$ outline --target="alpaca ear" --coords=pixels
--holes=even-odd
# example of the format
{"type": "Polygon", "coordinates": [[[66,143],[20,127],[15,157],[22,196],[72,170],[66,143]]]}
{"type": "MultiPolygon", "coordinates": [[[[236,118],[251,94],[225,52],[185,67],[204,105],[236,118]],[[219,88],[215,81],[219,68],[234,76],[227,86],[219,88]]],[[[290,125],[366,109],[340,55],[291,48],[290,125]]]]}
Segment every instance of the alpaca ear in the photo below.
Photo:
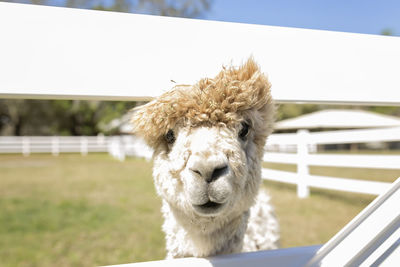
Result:
{"type": "MultiPolygon", "coordinates": [[[[145,105],[135,108],[131,121],[133,125],[133,134],[142,137],[149,146],[155,148],[165,141],[164,137],[171,128],[172,130],[178,121],[183,118],[187,111],[185,107],[178,108],[181,106],[177,104],[179,98],[178,96],[183,94],[179,88],[175,87],[174,89],[163,94],[145,105]]],[[[192,100],[185,98],[183,106],[192,100]]]]}
{"type": "Polygon", "coordinates": [[[145,116],[145,106],[140,106],[133,109],[132,110],[132,117],[130,118],[130,122],[132,126],[133,129],[131,133],[135,135],[140,137],[145,140],[148,145],[149,145],[146,139],[147,138],[144,138],[146,129],[146,124],[147,124],[145,116]]]}
{"type": "Polygon", "coordinates": [[[270,91],[271,85],[268,78],[265,74],[261,72],[259,67],[251,56],[237,71],[237,78],[240,82],[241,86],[245,87],[248,94],[249,99],[251,107],[259,110],[264,108],[265,105],[269,105],[272,103],[272,99],[270,91]]]}
{"type": "Polygon", "coordinates": [[[133,128],[133,134],[143,139],[148,145],[154,149],[160,142],[160,135],[162,135],[164,131],[163,117],[160,113],[160,109],[157,105],[157,102],[153,101],[146,104],[133,109],[133,114],[130,121],[131,121],[133,128]]]}
{"type": "Polygon", "coordinates": [[[265,139],[272,132],[275,119],[276,107],[272,98],[270,89],[271,85],[266,75],[260,71],[259,67],[251,57],[250,59],[238,69],[237,78],[246,90],[247,98],[249,102],[250,112],[257,112],[258,115],[253,117],[258,119],[253,122],[257,137],[256,143],[257,141],[261,147],[265,143],[265,139]]]}

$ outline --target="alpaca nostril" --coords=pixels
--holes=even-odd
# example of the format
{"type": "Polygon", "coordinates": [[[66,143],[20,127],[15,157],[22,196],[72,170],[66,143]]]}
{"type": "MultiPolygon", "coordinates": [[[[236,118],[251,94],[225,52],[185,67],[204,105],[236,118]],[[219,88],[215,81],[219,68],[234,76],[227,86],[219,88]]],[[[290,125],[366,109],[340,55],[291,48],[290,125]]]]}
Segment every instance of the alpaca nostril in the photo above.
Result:
{"type": "Polygon", "coordinates": [[[188,164],[187,169],[196,180],[199,178],[205,182],[210,183],[216,180],[225,175],[229,171],[229,167],[226,160],[223,160],[219,158],[214,158],[210,160],[205,159],[198,157],[192,157],[188,164]]]}
{"type": "Polygon", "coordinates": [[[213,181],[216,180],[220,177],[224,175],[228,170],[228,166],[227,165],[223,165],[225,166],[218,167],[214,169],[212,173],[210,178],[208,179],[207,180],[208,184],[209,183],[213,181]]]}
{"type": "Polygon", "coordinates": [[[201,176],[202,176],[201,172],[198,170],[190,168],[189,170],[201,176]]]}

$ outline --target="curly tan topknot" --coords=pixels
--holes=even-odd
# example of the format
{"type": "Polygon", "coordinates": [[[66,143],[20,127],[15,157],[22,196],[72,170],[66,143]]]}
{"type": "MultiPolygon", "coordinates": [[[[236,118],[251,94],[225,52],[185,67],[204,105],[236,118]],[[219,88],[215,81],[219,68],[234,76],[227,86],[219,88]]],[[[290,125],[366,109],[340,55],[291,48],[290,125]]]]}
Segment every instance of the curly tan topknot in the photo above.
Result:
{"type": "MultiPolygon", "coordinates": [[[[250,110],[258,110],[263,109],[262,116],[272,117],[264,120],[268,122],[273,122],[274,108],[270,91],[270,84],[266,75],[260,72],[259,67],[253,59],[249,59],[245,64],[238,68],[224,68],[214,79],[206,78],[202,79],[193,86],[185,85],[178,85],[144,106],[139,107],[132,119],[134,127],[134,133],[144,138],[147,144],[153,147],[158,146],[169,129],[173,129],[178,124],[189,124],[195,127],[201,124],[206,124],[211,126],[221,124],[228,126],[235,125],[238,121],[243,120],[244,114],[250,110]]],[[[269,123],[262,130],[266,136],[271,132],[267,129],[272,128],[269,123]]]]}

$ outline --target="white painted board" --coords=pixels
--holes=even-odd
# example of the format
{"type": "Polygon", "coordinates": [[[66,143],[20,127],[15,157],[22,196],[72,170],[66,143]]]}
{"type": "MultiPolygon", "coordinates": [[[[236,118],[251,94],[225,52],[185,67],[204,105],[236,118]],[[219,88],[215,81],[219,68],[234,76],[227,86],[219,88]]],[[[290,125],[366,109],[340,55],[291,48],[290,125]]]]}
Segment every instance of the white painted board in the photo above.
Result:
{"type": "Polygon", "coordinates": [[[400,38],[381,36],[231,23],[96,11],[18,4],[0,3],[0,97],[27,98],[58,98],[143,100],[156,96],[171,88],[174,84],[171,80],[185,84],[191,84],[203,77],[214,77],[223,65],[238,65],[252,55],[270,77],[273,95],[278,102],[314,102],[400,105],[400,38]]]}

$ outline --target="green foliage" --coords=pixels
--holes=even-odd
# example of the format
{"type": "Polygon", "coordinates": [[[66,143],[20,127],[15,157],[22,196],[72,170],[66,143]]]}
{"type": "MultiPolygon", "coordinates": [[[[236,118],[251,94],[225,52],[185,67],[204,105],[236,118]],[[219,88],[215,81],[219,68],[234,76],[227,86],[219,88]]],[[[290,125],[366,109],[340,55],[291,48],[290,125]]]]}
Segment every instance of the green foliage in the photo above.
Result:
{"type": "Polygon", "coordinates": [[[203,13],[209,9],[212,3],[212,0],[138,0],[138,11],[146,11],[156,15],[167,16],[179,17],[194,18],[202,16],[203,13]]]}
{"type": "Polygon", "coordinates": [[[321,108],[317,105],[311,104],[282,104],[278,106],[277,119],[278,120],[282,120],[298,116],[304,114],[314,112],[320,109],[321,108]]]}
{"type": "Polygon", "coordinates": [[[48,0],[8,0],[8,2],[23,3],[29,3],[41,5],[60,6],[99,10],[108,11],[127,12],[142,13],[156,15],[193,18],[202,16],[211,6],[212,0],[62,0],[58,1],[48,0]]]}
{"type": "MultiPolygon", "coordinates": [[[[96,135],[102,132],[106,134],[114,133],[112,131],[104,132],[105,126],[114,119],[120,118],[138,103],[132,102],[110,101],[93,101],[71,100],[3,100],[0,100],[0,135],[96,135]]],[[[396,116],[400,116],[400,107],[386,106],[359,106],[302,104],[281,104],[278,109],[277,120],[281,120],[324,109],[344,108],[347,109],[362,109],[384,114],[396,116]]]]}
{"type": "Polygon", "coordinates": [[[0,100],[0,130],[0,134],[7,135],[96,135],[101,132],[102,127],[115,118],[119,118],[135,106],[135,102],[99,101],[65,100],[0,100]]]}
{"type": "Polygon", "coordinates": [[[383,114],[389,115],[396,116],[400,117],[400,107],[390,106],[372,106],[374,107],[370,107],[366,108],[367,110],[383,114]]]}
{"type": "Polygon", "coordinates": [[[381,35],[390,36],[394,36],[396,35],[392,29],[390,28],[386,28],[381,31],[381,35]]]}

